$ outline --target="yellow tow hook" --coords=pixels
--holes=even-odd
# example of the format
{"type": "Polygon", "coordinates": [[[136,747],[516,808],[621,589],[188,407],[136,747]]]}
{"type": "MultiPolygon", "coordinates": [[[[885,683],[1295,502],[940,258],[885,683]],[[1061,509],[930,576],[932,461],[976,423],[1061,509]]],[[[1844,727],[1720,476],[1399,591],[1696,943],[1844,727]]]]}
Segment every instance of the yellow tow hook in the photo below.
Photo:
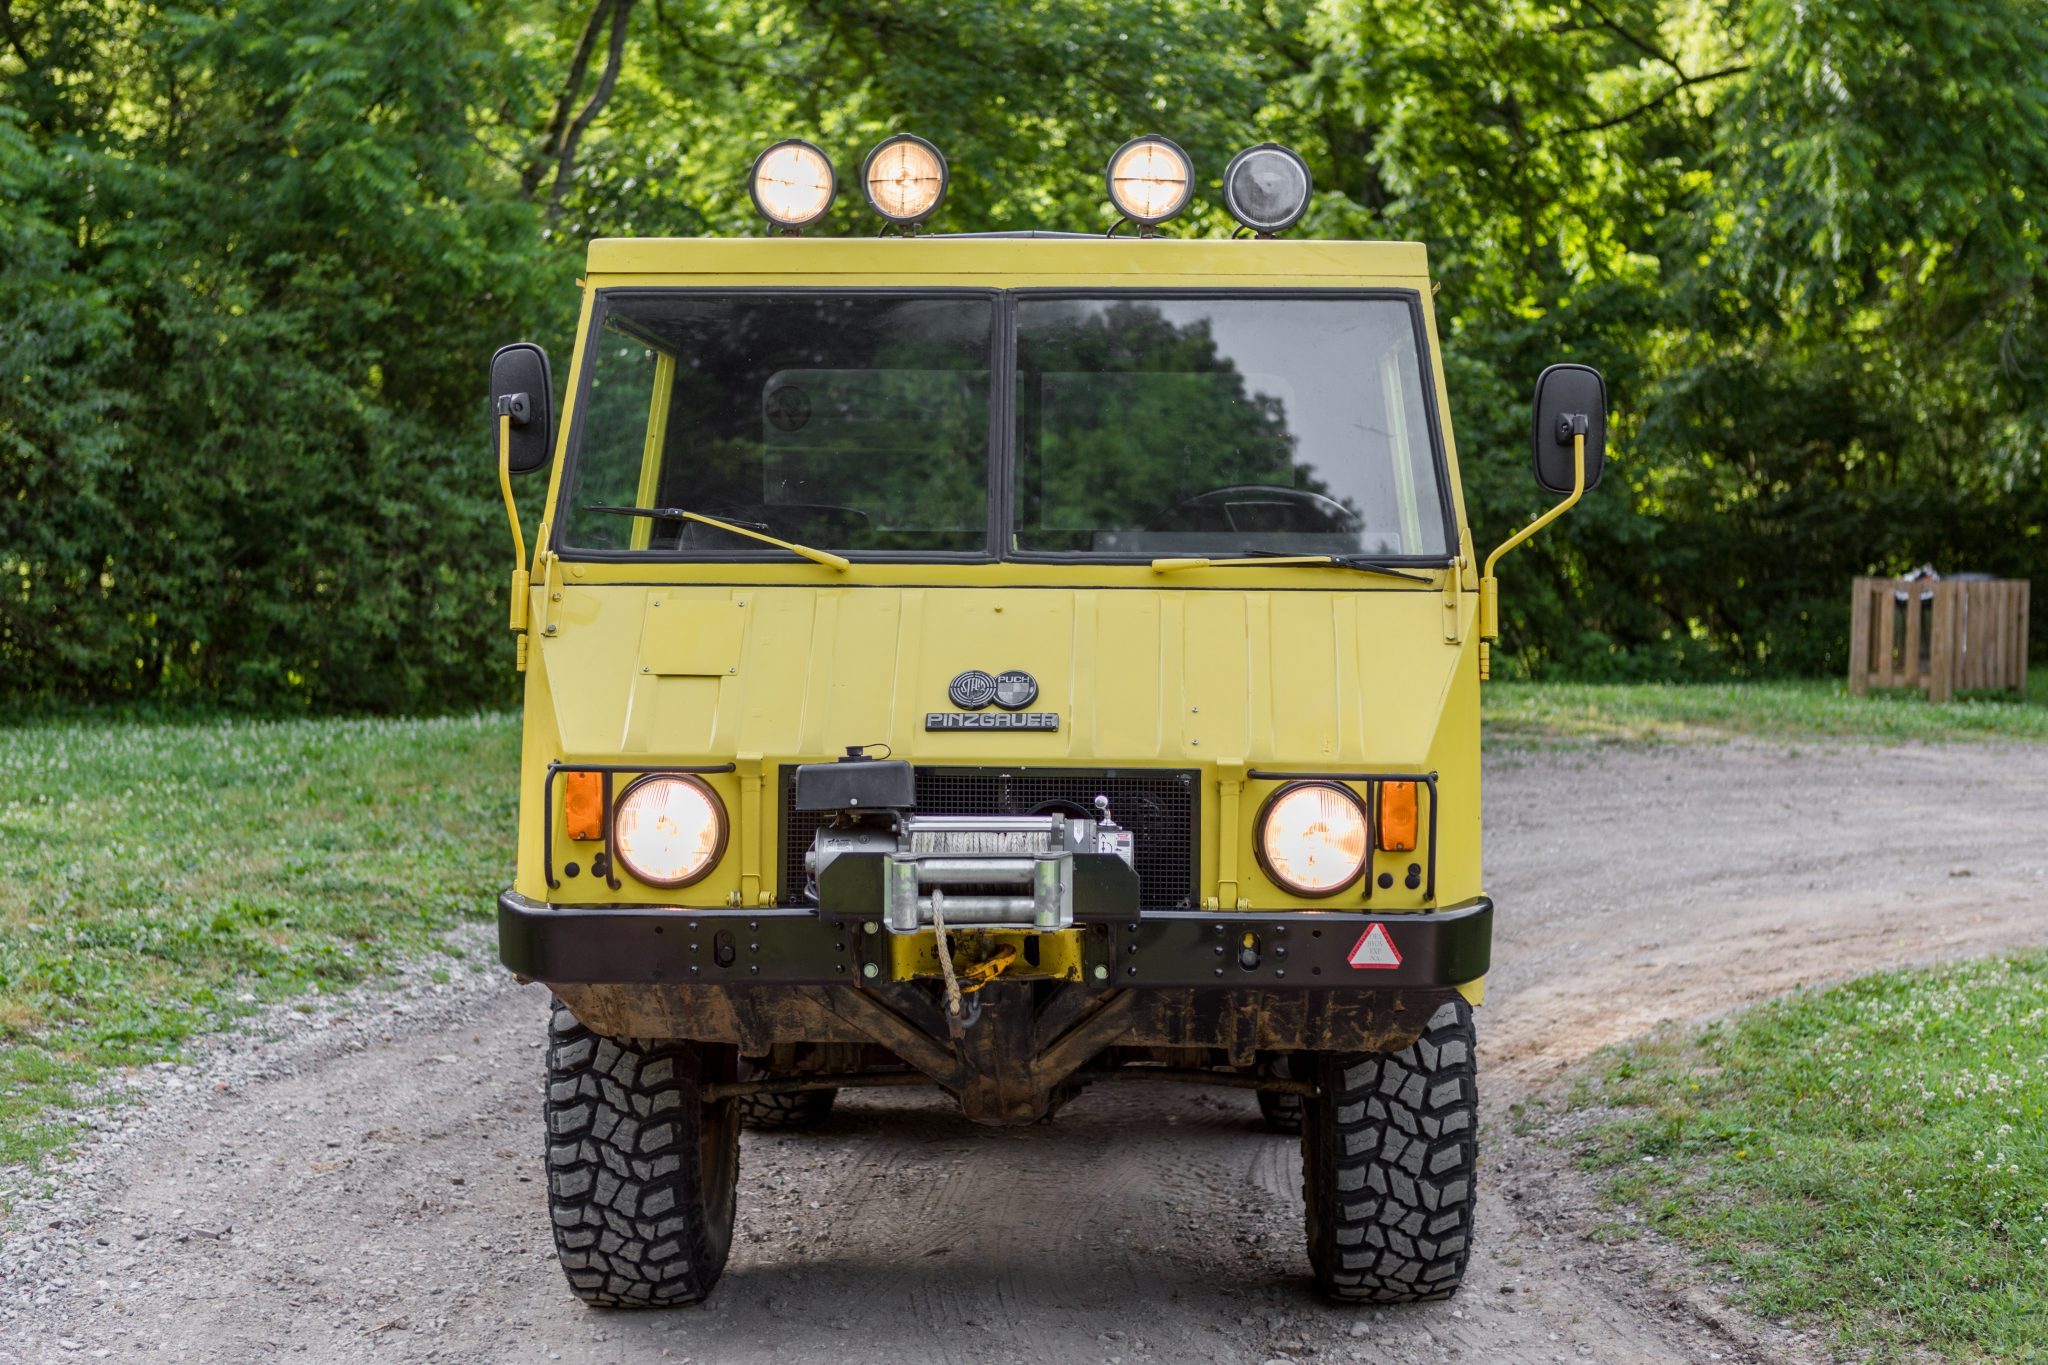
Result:
{"type": "Polygon", "coordinates": [[[1018,956],[1018,949],[1013,945],[1005,944],[998,947],[995,953],[985,961],[961,968],[958,973],[960,990],[964,994],[974,993],[998,977],[1013,964],[1018,956]]]}

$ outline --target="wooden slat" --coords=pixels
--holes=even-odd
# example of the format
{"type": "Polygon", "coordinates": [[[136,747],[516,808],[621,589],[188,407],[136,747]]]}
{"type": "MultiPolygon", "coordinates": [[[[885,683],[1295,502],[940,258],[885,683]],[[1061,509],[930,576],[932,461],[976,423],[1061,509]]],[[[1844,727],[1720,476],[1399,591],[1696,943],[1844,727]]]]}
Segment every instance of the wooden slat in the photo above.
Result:
{"type": "Polygon", "coordinates": [[[1993,686],[2004,677],[2006,632],[2003,585],[1995,583],[1982,584],[1982,598],[1985,605],[1986,651],[1983,672],[1976,686],[1983,687],[1993,686]]]}
{"type": "Polygon", "coordinates": [[[1987,684],[1991,686],[2010,687],[2012,682],[2016,636],[2014,610],[2018,600],[2015,583],[2004,582],[1997,585],[1999,592],[1999,671],[1995,679],[1987,684]]]}
{"type": "Polygon", "coordinates": [[[1981,634],[1983,603],[1978,596],[1967,591],[1970,585],[1960,585],[1959,604],[1961,619],[1958,635],[1959,649],[1958,665],[1955,671],[1955,685],[1957,690],[1967,689],[1973,685],[1971,681],[1981,664],[1983,645],[1981,634]]]}
{"type": "Polygon", "coordinates": [[[1930,702],[1947,702],[1953,694],[1956,659],[1955,636],[1958,613],[1958,594],[1953,590],[1959,585],[1941,583],[1935,585],[1931,629],[1928,690],[1930,702]]]}
{"type": "Polygon", "coordinates": [[[1898,686],[1895,668],[1895,632],[1896,608],[1894,586],[1888,579],[1880,584],[1880,600],[1877,664],[1873,679],[1874,685],[1888,688],[1898,686]]]}
{"type": "Polygon", "coordinates": [[[2018,604],[2015,614],[2018,635],[2013,685],[2024,693],[2027,682],[2031,602],[2031,585],[2029,580],[2020,580],[2018,586],[2018,604]]]}
{"type": "Polygon", "coordinates": [[[1906,685],[1924,689],[1929,683],[1921,667],[1922,607],[1922,584],[1908,584],[1904,615],[1904,637],[1901,658],[1906,685]]]}
{"type": "Polygon", "coordinates": [[[1999,605],[1989,583],[1969,583],[1975,590],[1969,595],[1976,608],[1970,615],[1976,624],[1976,667],[1970,668],[1970,687],[1975,688],[1989,688],[1999,666],[1999,605]]]}
{"type": "Polygon", "coordinates": [[[1848,676],[1849,689],[1853,695],[1866,695],[1870,686],[1871,650],[1870,620],[1872,608],[1871,579],[1857,578],[1852,581],[1848,676]]]}

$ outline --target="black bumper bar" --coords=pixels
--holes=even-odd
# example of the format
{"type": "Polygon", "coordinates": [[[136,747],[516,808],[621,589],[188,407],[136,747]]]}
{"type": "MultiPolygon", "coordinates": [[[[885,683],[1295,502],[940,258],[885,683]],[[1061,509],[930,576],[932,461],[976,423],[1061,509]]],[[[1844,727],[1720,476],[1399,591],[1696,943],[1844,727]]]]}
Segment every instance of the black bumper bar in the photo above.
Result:
{"type": "MultiPolygon", "coordinates": [[[[1435,911],[1380,914],[1329,911],[1241,912],[1150,911],[1115,919],[1084,919],[1084,983],[1097,987],[1346,988],[1443,987],[1484,976],[1490,964],[1492,901],[1480,897],[1435,911]]],[[[712,910],[549,905],[506,891],[497,900],[502,964],[522,977],[550,983],[682,984],[854,984],[888,979],[887,931],[874,918],[827,918],[814,909],[712,910]]]]}

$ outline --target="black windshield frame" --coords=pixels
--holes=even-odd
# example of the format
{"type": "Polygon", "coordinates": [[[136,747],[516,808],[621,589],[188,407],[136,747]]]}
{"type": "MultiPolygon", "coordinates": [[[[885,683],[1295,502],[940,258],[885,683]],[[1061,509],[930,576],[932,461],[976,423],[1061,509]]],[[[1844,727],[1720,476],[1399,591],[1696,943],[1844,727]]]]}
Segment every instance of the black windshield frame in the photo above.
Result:
{"type": "MultiPolygon", "coordinates": [[[[986,541],[980,551],[895,550],[854,552],[846,556],[856,563],[984,564],[1005,562],[1075,565],[1123,565],[1149,563],[1151,556],[1010,548],[1014,528],[1017,425],[1017,305],[1026,300],[1360,301],[1402,303],[1410,318],[1432,466],[1447,553],[1372,556],[1375,563],[1422,568],[1453,566],[1462,552],[1434,363],[1420,290],[1404,288],[1281,287],[1177,287],[769,286],[630,286],[596,290],[580,360],[559,485],[564,500],[575,486],[590,388],[611,302],[650,297],[688,295],[734,298],[812,297],[981,298],[992,303],[986,541]]],[[[549,546],[565,561],[607,563],[761,564],[790,562],[787,554],[764,546],[758,552],[736,543],[730,552],[705,553],[666,549],[616,550],[572,547],[565,542],[566,517],[557,512],[549,546]]],[[[1233,548],[1219,542],[1212,553],[1224,556],[1233,548]]]]}

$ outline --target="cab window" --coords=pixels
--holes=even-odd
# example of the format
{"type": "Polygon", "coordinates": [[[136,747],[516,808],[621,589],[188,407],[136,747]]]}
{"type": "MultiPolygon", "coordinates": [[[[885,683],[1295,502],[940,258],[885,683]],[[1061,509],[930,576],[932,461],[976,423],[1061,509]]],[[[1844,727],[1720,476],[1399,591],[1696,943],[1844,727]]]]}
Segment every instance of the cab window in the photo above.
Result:
{"type": "Polygon", "coordinates": [[[591,354],[575,459],[562,513],[566,546],[595,551],[643,551],[721,559],[780,557],[780,552],[709,525],[659,513],[684,509],[822,549],[846,553],[986,553],[994,302],[988,295],[705,293],[683,291],[607,293],[591,354]]]}
{"type": "Polygon", "coordinates": [[[1448,508],[1438,473],[1415,309],[1398,298],[1023,296],[1016,307],[1016,406],[1013,551],[1115,558],[1260,552],[1442,558],[1451,543],[1448,508]]]}

